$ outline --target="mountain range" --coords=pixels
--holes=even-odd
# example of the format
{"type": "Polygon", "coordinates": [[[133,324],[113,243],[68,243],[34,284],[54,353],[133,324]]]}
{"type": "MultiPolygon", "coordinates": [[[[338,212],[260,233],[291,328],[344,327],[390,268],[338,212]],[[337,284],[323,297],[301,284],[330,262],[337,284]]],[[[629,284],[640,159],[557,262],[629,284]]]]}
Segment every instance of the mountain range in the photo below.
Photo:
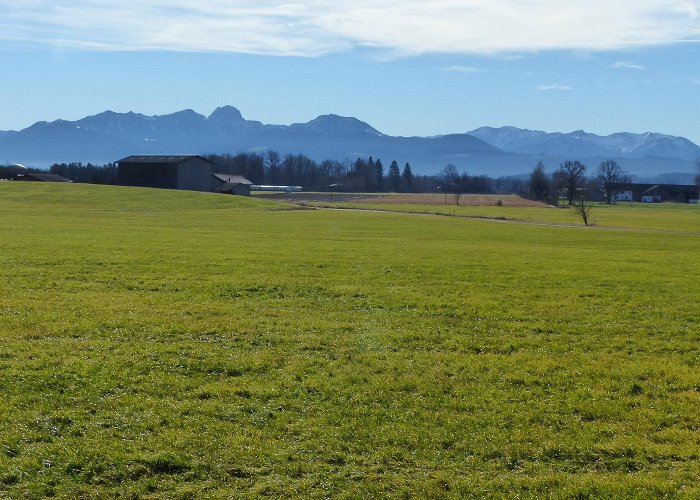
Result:
{"type": "Polygon", "coordinates": [[[245,119],[237,108],[223,105],[207,117],[190,110],[157,116],[107,111],[75,121],[58,120],[50,122],[40,122],[20,131],[0,131],[0,161],[43,167],[62,162],[107,163],[132,154],[233,154],[241,152],[264,152],[273,150],[283,154],[303,154],[319,161],[329,159],[342,161],[371,156],[382,159],[385,165],[395,159],[402,165],[408,161],[419,174],[433,174],[452,163],[464,172],[494,176],[523,174],[531,171],[539,160],[551,171],[567,159],[577,159],[594,168],[604,159],[615,159],[628,172],[640,178],[663,176],[678,183],[691,180],[694,163],[700,156],[700,147],[685,138],[653,133],[640,134],[620,133],[604,136],[578,131],[567,133],[551,133],[508,127],[495,128],[483,127],[469,132],[429,137],[401,137],[386,135],[357,118],[323,114],[310,122],[287,125],[273,125],[245,119]]]}

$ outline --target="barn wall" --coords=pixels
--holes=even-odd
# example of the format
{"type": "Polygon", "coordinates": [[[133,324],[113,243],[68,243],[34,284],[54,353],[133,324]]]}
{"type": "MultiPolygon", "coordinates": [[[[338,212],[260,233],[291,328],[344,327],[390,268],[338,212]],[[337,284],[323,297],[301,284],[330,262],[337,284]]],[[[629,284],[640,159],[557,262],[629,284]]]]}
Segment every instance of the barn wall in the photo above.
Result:
{"type": "Polygon", "coordinates": [[[240,184],[236,186],[230,192],[235,195],[247,196],[251,196],[251,189],[243,185],[240,184]]]}
{"type": "Polygon", "coordinates": [[[172,164],[152,163],[120,163],[118,167],[118,184],[128,186],[136,186],[160,188],[174,189],[178,189],[178,172],[177,166],[172,164]]]}
{"type": "Polygon", "coordinates": [[[200,191],[212,191],[212,165],[204,160],[198,158],[194,158],[178,164],[178,177],[177,188],[180,189],[200,191]]]}

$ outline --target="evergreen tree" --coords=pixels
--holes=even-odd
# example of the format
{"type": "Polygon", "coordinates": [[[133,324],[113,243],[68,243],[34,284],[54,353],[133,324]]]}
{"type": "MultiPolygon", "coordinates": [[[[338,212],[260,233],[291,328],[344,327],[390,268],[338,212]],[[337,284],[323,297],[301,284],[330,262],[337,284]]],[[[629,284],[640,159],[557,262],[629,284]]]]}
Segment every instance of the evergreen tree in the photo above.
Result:
{"type": "Polygon", "coordinates": [[[363,158],[358,158],[353,165],[352,169],[349,176],[350,186],[353,191],[366,191],[366,172],[368,167],[366,162],[363,158]]]}
{"type": "Polygon", "coordinates": [[[389,189],[395,192],[399,191],[400,187],[401,179],[401,175],[398,163],[394,160],[391,164],[389,168],[389,189]]]}
{"type": "Polygon", "coordinates": [[[545,202],[549,202],[552,197],[552,187],[550,182],[544,171],[544,164],[540,161],[533,170],[530,177],[529,195],[535,200],[545,202]]]}
{"type": "Polygon", "coordinates": [[[376,191],[376,184],[375,163],[372,157],[370,156],[367,162],[365,172],[363,172],[364,182],[364,190],[369,192],[376,191]]]}
{"type": "Polygon", "coordinates": [[[384,190],[384,172],[383,165],[380,159],[377,159],[375,163],[375,190],[380,192],[384,190]]]}
{"type": "Polygon", "coordinates": [[[410,192],[412,191],[414,177],[409,163],[406,163],[404,167],[402,176],[404,185],[404,190],[410,192]]]}

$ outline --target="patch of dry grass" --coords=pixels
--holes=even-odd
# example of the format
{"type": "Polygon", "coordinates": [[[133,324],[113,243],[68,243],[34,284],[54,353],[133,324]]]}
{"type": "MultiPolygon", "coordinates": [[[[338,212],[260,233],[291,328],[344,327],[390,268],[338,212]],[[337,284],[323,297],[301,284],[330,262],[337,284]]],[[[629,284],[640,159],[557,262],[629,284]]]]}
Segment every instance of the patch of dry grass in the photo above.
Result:
{"type": "Polygon", "coordinates": [[[395,194],[377,193],[337,193],[299,192],[293,193],[256,194],[256,197],[289,201],[295,203],[347,203],[397,205],[445,205],[456,206],[459,200],[459,206],[494,206],[498,205],[512,207],[547,207],[547,205],[540,202],[525,199],[515,195],[488,195],[466,194],[459,195],[453,194],[407,193],[395,194]]]}

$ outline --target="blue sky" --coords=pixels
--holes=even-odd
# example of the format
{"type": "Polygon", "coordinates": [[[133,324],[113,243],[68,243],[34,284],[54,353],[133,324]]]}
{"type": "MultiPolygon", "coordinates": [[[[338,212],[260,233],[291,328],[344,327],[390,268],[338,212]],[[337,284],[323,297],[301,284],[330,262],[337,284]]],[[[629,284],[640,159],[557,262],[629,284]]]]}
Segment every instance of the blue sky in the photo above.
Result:
{"type": "Polygon", "coordinates": [[[570,1],[522,0],[413,0],[259,1],[201,0],[195,3],[181,0],[64,1],[0,0],[0,63],[5,75],[0,81],[0,130],[18,130],[40,120],[76,119],[108,109],[160,115],[188,108],[207,115],[220,105],[236,105],[247,119],[283,124],[307,121],[327,112],[356,117],[391,135],[431,135],[465,131],[482,126],[508,125],[548,131],[584,130],[603,135],[620,131],[641,132],[652,131],[684,136],[700,144],[700,0],[570,1]]]}

